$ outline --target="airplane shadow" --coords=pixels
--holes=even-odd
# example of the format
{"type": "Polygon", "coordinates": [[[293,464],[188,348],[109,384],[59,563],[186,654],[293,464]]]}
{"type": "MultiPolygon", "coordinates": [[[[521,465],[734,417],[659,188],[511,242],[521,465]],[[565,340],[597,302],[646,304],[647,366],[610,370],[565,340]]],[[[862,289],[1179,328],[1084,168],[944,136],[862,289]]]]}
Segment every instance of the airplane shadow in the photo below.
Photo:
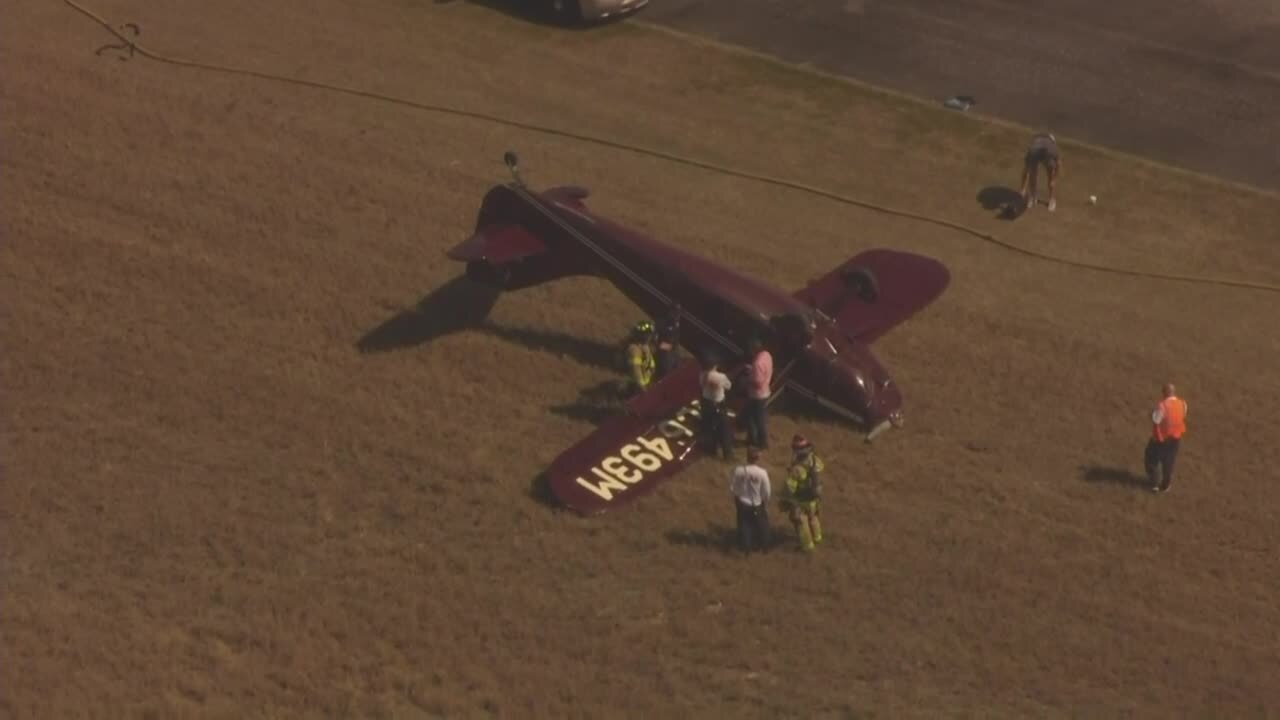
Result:
{"type": "Polygon", "coordinates": [[[1107,484],[1123,486],[1144,490],[1148,488],[1148,479],[1137,473],[1121,468],[1092,465],[1086,465],[1079,468],[1083,481],[1098,484],[1107,484]]]}
{"type": "Polygon", "coordinates": [[[1011,221],[1016,219],[1024,213],[1026,209],[1019,191],[1003,186],[988,186],[979,191],[976,199],[987,211],[997,211],[996,218],[1011,221]]]}
{"type": "Polygon", "coordinates": [[[561,332],[502,326],[489,321],[488,317],[501,293],[497,290],[459,275],[423,298],[411,309],[398,313],[361,337],[355,346],[363,355],[411,348],[463,330],[477,331],[538,351],[554,353],[572,358],[580,363],[602,368],[614,368],[615,348],[606,343],[577,337],[561,332]]]}
{"type": "Polygon", "coordinates": [[[849,421],[818,403],[792,393],[785,392],[769,406],[769,415],[783,415],[789,417],[798,422],[815,422],[845,426],[849,426],[849,421]]]}
{"type": "Polygon", "coordinates": [[[497,301],[500,291],[473,281],[465,276],[459,276],[441,286],[420,300],[414,308],[399,313],[364,335],[356,344],[357,349],[363,354],[410,348],[462,330],[476,327],[485,321],[497,301]]]}
{"type": "MultiPolygon", "coordinates": [[[[670,544],[711,550],[727,555],[743,554],[738,545],[737,531],[735,527],[714,523],[710,523],[705,531],[691,530],[673,530],[666,533],[665,537],[670,544]]],[[[781,530],[779,526],[771,524],[770,541],[765,548],[765,552],[770,552],[788,544],[789,539],[781,530]]]]}

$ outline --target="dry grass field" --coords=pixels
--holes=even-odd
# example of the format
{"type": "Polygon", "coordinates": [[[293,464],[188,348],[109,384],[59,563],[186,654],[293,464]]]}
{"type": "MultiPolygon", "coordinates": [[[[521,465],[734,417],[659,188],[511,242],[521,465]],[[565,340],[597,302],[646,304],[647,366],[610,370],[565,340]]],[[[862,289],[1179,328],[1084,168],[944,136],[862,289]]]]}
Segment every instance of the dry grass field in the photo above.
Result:
{"type": "MultiPolygon", "coordinates": [[[[16,0],[0,26],[0,204],[3,586],[0,712],[9,717],[865,717],[1266,716],[1280,713],[1280,621],[1276,607],[1280,456],[1280,294],[1087,272],[1018,255],[953,231],[638,155],[324,91],[111,56],[103,30],[57,1],[16,0]],[[442,253],[469,234],[483,191],[505,178],[502,152],[517,149],[531,184],[583,183],[598,211],[790,288],[866,248],[883,244],[944,259],[955,278],[943,299],[876,346],[906,393],[908,426],[867,448],[854,431],[791,412],[774,415],[775,437],[809,433],[831,461],[827,544],[812,558],[781,550],[744,560],[720,542],[732,519],[725,464],[706,460],[628,511],[586,520],[549,508],[530,493],[539,469],[593,426],[580,392],[612,376],[601,360],[637,315],[616,291],[594,280],[572,280],[503,297],[483,324],[465,325],[458,293],[438,291],[462,270],[442,253]],[[1190,401],[1190,427],[1172,492],[1156,497],[1136,486],[1150,407],[1167,379],[1190,401]],[[358,342],[397,316],[394,349],[362,354],[358,342]]],[[[1112,266],[1280,283],[1280,199],[1071,145],[1059,210],[999,221],[975,199],[984,187],[1016,185],[1025,134],[628,25],[563,33],[470,3],[225,0],[221,3],[96,1],[112,23],[137,22],[151,50],[553,124],[780,176],[983,228],[1024,247],[1112,266]]]]}

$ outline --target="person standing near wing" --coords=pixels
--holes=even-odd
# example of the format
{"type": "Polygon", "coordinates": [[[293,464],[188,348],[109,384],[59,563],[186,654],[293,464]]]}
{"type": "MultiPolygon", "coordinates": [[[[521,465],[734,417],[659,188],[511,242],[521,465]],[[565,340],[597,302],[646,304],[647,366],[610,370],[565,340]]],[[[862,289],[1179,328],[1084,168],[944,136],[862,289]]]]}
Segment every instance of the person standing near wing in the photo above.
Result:
{"type": "Polygon", "coordinates": [[[747,342],[748,362],[744,369],[746,382],[746,400],[743,413],[748,444],[761,449],[768,449],[767,420],[767,401],[770,395],[773,370],[773,358],[758,337],[753,337],[747,342]]]}
{"type": "Polygon", "coordinates": [[[726,461],[733,458],[733,436],[725,405],[726,392],[732,388],[732,384],[727,375],[720,371],[718,363],[714,357],[708,356],[704,362],[705,369],[700,375],[701,401],[700,406],[701,420],[704,439],[711,444],[712,449],[720,452],[726,461]]]}
{"type": "Polygon", "coordinates": [[[650,321],[642,321],[633,326],[624,350],[624,360],[628,377],[625,387],[624,394],[631,396],[644,392],[649,386],[653,379],[655,365],[652,346],[654,327],[650,321]]]}
{"type": "Polygon", "coordinates": [[[811,553],[823,538],[820,517],[820,505],[822,494],[822,473],[826,466],[815,450],[813,443],[797,433],[792,441],[792,459],[787,478],[782,504],[796,530],[801,550],[811,553]]]}
{"type": "Polygon", "coordinates": [[[677,366],[679,359],[678,355],[681,307],[676,305],[665,319],[659,322],[656,334],[657,341],[656,356],[656,380],[664,377],[677,366]]]}

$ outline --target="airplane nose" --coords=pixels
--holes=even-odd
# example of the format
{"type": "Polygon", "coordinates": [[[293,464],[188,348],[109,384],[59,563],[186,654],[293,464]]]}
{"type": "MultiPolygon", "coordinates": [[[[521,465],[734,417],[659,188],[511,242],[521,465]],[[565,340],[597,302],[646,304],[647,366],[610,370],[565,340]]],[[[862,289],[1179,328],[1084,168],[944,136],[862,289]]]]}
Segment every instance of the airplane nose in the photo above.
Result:
{"type": "Polygon", "coordinates": [[[865,436],[864,441],[870,443],[881,434],[891,429],[901,428],[905,421],[901,410],[896,410],[891,412],[885,420],[882,420],[865,436]]]}

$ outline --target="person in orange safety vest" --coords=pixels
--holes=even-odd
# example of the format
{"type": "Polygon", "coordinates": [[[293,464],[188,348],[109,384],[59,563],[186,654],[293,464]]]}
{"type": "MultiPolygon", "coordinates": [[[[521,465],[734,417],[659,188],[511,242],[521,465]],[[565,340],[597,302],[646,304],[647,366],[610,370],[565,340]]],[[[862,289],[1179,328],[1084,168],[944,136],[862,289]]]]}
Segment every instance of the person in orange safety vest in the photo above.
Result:
{"type": "Polygon", "coordinates": [[[1151,416],[1153,426],[1152,435],[1146,447],[1144,462],[1147,476],[1152,491],[1158,493],[1167,491],[1171,484],[1173,471],[1181,440],[1186,430],[1186,419],[1188,408],[1186,401],[1176,395],[1174,384],[1166,383],[1163,387],[1163,399],[1158,403],[1151,416]]]}

